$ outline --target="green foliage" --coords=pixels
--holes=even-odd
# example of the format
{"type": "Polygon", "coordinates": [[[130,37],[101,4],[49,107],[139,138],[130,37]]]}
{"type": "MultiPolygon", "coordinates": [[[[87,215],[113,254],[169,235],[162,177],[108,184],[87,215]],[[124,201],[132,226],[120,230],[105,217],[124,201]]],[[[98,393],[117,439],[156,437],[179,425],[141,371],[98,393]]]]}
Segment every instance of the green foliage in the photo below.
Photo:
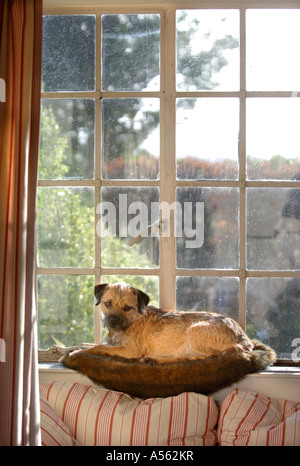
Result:
{"type": "MultiPolygon", "coordinates": [[[[38,194],[38,263],[40,267],[68,267],[75,268],[82,267],[86,268],[94,266],[94,226],[95,218],[93,189],[89,188],[55,187],[40,187],[38,194]]],[[[93,294],[94,282],[94,276],[86,275],[64,275],[48,274],[38,276],[37,288],[38,294],[39,348],[46,348],[61,341],[65,346],[75,345],[82,342],[94,342],[94,298],[93,294]]],[[[56,120],[54,113],[51,108],[46,106],[43,112],[41,122],[42,141],[40,148],[40,164],[39,168],[41,178],[49,172],[58,177],[67,173],[68,169],[66,162],[67,143],[56,120]],[[51,145],[53,149],[52,156],[45,155],[44,148],[51,145]]],[[[147,257],[129,246],[126,242],[117,238],[107,237],[102,239],[102,247],[103,267],[108,263],[114,263],[116,267],[143,267],[148,268],[152,265],[147,257]]],[[[103,277],[110,282],[123,280],[150,293],[152,304],[158,304],[158,277],[143,276],[118,277],[103,277]]]]}
{"type": "Polygon", "coordinates": [[[38,262],[41,267],[93,267],[94,263],[94,194],[92,188],[72,188],[68,187],[64,188],[40,187],[38,191],[38,262]]]}
{"type": "Polygon", "coordinates": [[[39,323],[38,327],[39,345],[40,348],[46,348],[52,346],[58,340],[66,346],[70,346],[85,342],[94,342],[94,327],[93,323],[94,313],[94,299],[93,295],[94,281],[94,276],[66,275],[39,275],[37,283],[38,299],[38,319],[39,323]]]}
{"type": "Polygon", "coordinates": [[[52,178],[54,179],[63,177],[67,174],[68,170],[66,163],[67,139],[62,133],[56,121],[53,109],[49,106],[45,106],[41,105],[41,114],[40,119],[41,123],[40,132],[41,136],[40,145],[39,168],[39,178],[42,179],[52,178]],[[48,155],[50,151],[51,156],[48,155]]]}

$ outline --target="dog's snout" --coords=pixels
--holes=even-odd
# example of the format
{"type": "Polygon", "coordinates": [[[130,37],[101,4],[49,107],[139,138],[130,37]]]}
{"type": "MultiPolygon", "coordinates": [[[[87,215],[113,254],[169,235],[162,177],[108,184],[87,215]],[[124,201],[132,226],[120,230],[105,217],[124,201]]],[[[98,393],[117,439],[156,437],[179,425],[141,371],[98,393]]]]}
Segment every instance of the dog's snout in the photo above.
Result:
{"type": "Polygon", "coordinates": [[[106,325],[108,329],[119,331],[121,330],[125,330],[128,326],[128,320],[123,317],[119,315],[115,314],[110,314],[105,316],[105,325],[106,325]]]}

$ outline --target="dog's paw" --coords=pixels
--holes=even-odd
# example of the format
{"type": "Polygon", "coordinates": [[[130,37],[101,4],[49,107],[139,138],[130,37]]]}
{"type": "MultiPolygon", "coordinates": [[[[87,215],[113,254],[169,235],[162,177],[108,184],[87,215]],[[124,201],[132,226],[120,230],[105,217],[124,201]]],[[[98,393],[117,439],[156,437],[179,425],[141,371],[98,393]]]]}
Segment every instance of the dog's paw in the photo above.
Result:
{"type": "Polygon", "coordinates": [[[139,362],[149,364],[156,365],[158,362],[154,359],[151,357],[144,357],[140,359],[139,362]]]}
{"type": "Polygon", "coordinates": [[[58,360],[58,364],[59,363],[63,365],[66,365],[67,360],[68,362],[69,357],[72,352],[73,351],[68,351],[58,360]]]}
{"type": "Polygon", "coordinates": [[[80,345],[65,348],[64,353],[64,355],[57,361],[62,364],[66,363],[69,359],[77,353],[81,352],[83,350],[87,350],[95,346],[95,344],[89,343],[81,343],[80,345]]]}
{"type": "Polygon", "coordinates": [[[77,353],[81,352],[81,349],[75,349],[77,350],[71,349],[67,351],[66,351],[64,355],[58,360],[58,364],[59,363],[66,366],[72,356],[73,356],[77,353]]]}
{"type": "Polygon", "coordinates": [[[68,353],[67,353],[63,355],[58,361],[59,364],[65,365],[66,360],[68,356],[68,353]]]}

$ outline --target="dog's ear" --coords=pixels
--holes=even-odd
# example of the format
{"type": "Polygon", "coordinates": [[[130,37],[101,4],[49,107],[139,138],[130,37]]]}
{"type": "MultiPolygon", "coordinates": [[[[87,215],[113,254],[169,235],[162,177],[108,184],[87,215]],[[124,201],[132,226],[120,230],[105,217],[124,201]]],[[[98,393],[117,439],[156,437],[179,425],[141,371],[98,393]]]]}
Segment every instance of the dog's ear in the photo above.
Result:
{"type": "Polygon", "coordinates": [[[109,284],[99,284],[94,287],[94,294],[96,299],[95,306],[99,305],[101,300],[101,298],[104,293],[109,286],[109,284]]]}
{"type": "Polygon", "coordinates": [[[150,300],[150,297],[145,293],[140,290],[137,290],[138,311],[141,314],[143,314],[146,306],[147,306],[150,300]]]}

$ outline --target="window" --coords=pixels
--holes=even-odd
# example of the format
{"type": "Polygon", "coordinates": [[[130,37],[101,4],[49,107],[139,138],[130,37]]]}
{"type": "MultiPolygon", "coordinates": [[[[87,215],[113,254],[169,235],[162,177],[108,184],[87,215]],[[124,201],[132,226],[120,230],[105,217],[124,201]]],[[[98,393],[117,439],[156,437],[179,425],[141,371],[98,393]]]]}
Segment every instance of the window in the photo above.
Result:
{"type": "Polygon", "coordinates": [[[186,9],[179,6],[166,9],[113,8],[109,11],[97,9],[88,13],[45,14],[43,25],[43,54],[37,248],[37,289],[39,320],[39,346],[44,349],[54,344],[75,345],[84,341],[101,341],[101,319],[94,307],[93,288],[95,283],[126,281],[148,293],[153,305],[184,310],[214,310],[237,319],[252,338],[257,338],[275,348],[280,358],[293,361],[300,335],[300,142],[299,138],[300,94],[297,90],[300,81],[299,38],[300,9],[235,8],[186,9]]]}

